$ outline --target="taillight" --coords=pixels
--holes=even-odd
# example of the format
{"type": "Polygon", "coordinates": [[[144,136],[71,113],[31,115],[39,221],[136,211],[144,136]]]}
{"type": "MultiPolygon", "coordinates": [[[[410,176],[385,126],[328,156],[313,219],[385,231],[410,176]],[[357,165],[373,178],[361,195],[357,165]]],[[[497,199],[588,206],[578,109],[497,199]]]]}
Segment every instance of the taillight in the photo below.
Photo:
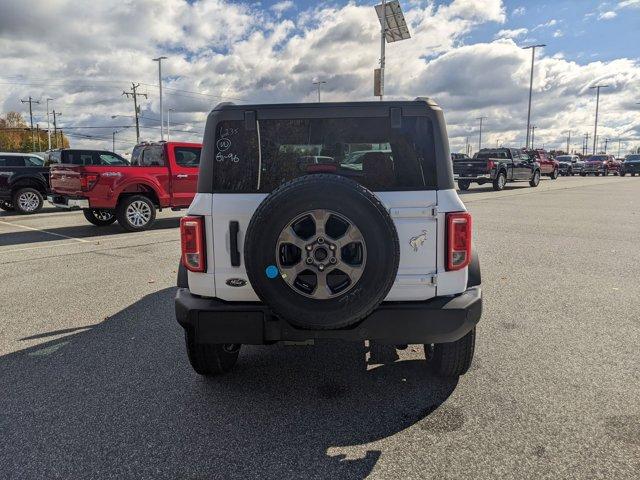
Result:
{"type": "Polygon", "coordinates": [[[464,268],[469,264],[471,257],[472,223],[472,216],[467,212],[446,213],[447,231],[447,262],[446,269],[450,271],[459,270],[464,268]]]}
{"type": "Polygon", "coordinates": [[[89,191],[94,187],[97,182],[99,175],[94,173],[82,173],[80,176],[81,191],[89,191]]]}
{"type": "Polygon", "coordinates": [[[187,216],[181,219],[180,223],[182,262],[189,271],[196,272],[204,272],[206,267],[204,232],[203,224],[204,225],[203,217],[187,216]]]}
{"type": "Polygon", "coordinates": [[[488,160],[487,163],[487,172],[489,172],[495,168],[495,164],[492,160],[488,160]]]}

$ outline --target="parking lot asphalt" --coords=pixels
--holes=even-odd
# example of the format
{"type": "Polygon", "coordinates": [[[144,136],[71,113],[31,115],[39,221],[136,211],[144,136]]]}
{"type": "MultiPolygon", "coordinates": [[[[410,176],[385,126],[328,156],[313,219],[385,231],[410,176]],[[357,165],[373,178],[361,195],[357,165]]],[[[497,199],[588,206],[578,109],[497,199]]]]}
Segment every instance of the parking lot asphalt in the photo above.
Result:
{"type": "Polygon", "coordinates": [[[575,478],[632,479],[640,473],[640,178],[567,178],[544,181],[535,189],[523,183],[500,192],[475,186],[460,195],[474,216],[475,244],[480,254],[485,301],[473,367],[458,381],[436,379],[425,372],[422,348],[415,344],[400,352],[389,346],[331,342],[307,346],[244,347],[235,371],[217,379],[203,379],[190,370],[173,310],[175,275],[179,254],[178,213],[162,212],[154,230],[125,234],[117,225],[100,229],[87,223],[81,213],[48,210],[35,216],[0,215],[0,277],[2,287],[0,333],[0,478],[365,478],[575,478]]]}

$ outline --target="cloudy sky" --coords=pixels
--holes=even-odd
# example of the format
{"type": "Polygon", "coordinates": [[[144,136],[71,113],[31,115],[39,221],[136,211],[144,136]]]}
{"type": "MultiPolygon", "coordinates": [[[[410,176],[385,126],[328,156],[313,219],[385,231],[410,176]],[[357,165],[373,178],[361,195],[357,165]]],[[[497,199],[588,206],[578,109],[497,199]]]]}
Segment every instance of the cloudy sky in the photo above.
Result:
{"type": "MultiPolygon", "coordinates": [[[[313,79],[324,79],[323,101],[372,100],[372,71],[377,65],[379,54],[379,25],[370,1],[328,1],[116,0],[1,0],[0,5],[0,114],[14,109],[29,114],[19,99],[31,96],[42,102],[35,106],[34,121],[46,127],[45,98],[53,98],[49,105],[61,113],[59,124],[71,135],[72,146],[110,148],[113,131],[118,129],[116,151],[129,151],[135,139],[132,101],[121,94],[135,82],[140,84],[142,111],[142,139],[159,139],[159,108],[157,66],[152,57],[167,55],[163,68],[165,110],[171,107],[172,138],[201,142],[206,115],[220,100],[241,103],[316,101],[313,79]]],[[[444,108],[453,151],[463,151],[467,139],[477,147],[479,116],[487,116],[483,146],[524,145],[531,52],[519,47],[536,42],[549,45],[537,53],[532,121],[536,126],[536,145],[554,149],[566,144],[567,131],[571,130],[573,149],[580,149],[584,134],[593,132],[596,93],[588,87],[600,83],[611,85],[601,93],[599,132],[602,140],[610,138],[617,154],[617,139],[623,139],[622,150],[640,144],[640,59],[640,0],[457,0],[435,1],[402,0],[412,39],[388,45],[386,92],[389,98],[433,97],[444,108]]]]}

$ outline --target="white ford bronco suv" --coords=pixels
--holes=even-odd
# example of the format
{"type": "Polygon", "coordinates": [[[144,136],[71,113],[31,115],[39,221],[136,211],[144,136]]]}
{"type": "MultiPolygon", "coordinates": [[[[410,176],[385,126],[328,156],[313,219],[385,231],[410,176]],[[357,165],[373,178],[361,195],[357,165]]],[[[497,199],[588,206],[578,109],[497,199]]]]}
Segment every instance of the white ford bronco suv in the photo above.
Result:
{"type": "Polygon", "coordinates": [[[438,376],[458,376],[466,372],[473,358],[476,326],[483,312],[479,263],[472,249],[472,221],[455,190],[443,111],[431,99],[419,98],[414,101],[257,105],[220,104],[209,114],[204,135],[197,194],[185,218],[181,218],[181,258],[175,304],[177,320],[184,329],[188,358],[197,374],[218,375],[234,367],[242,344],[270,344],[281,341],[301,342],[317,339],[367,340],[396,345],[424,343],[428,368],[438,376]]]}

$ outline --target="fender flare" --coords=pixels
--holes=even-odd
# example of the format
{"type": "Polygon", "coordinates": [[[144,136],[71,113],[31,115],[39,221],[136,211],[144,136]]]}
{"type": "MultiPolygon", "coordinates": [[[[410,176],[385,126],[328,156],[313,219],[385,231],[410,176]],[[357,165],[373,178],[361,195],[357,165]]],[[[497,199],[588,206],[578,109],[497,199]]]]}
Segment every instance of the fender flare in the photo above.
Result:
{"type": "Polygon", "coordinates": [[[127,181],[121,185],[118,186],[117,190],[114,190],[114,198],[119,199],[123,193],[129,193],[124,190],[132,186],[140,185],[149,188],[155,195],[161,207],[162,205],[162,198],[159,192],[161,189],[158,183],[149,181],[148,179],[134,178],[127,181]]]}

